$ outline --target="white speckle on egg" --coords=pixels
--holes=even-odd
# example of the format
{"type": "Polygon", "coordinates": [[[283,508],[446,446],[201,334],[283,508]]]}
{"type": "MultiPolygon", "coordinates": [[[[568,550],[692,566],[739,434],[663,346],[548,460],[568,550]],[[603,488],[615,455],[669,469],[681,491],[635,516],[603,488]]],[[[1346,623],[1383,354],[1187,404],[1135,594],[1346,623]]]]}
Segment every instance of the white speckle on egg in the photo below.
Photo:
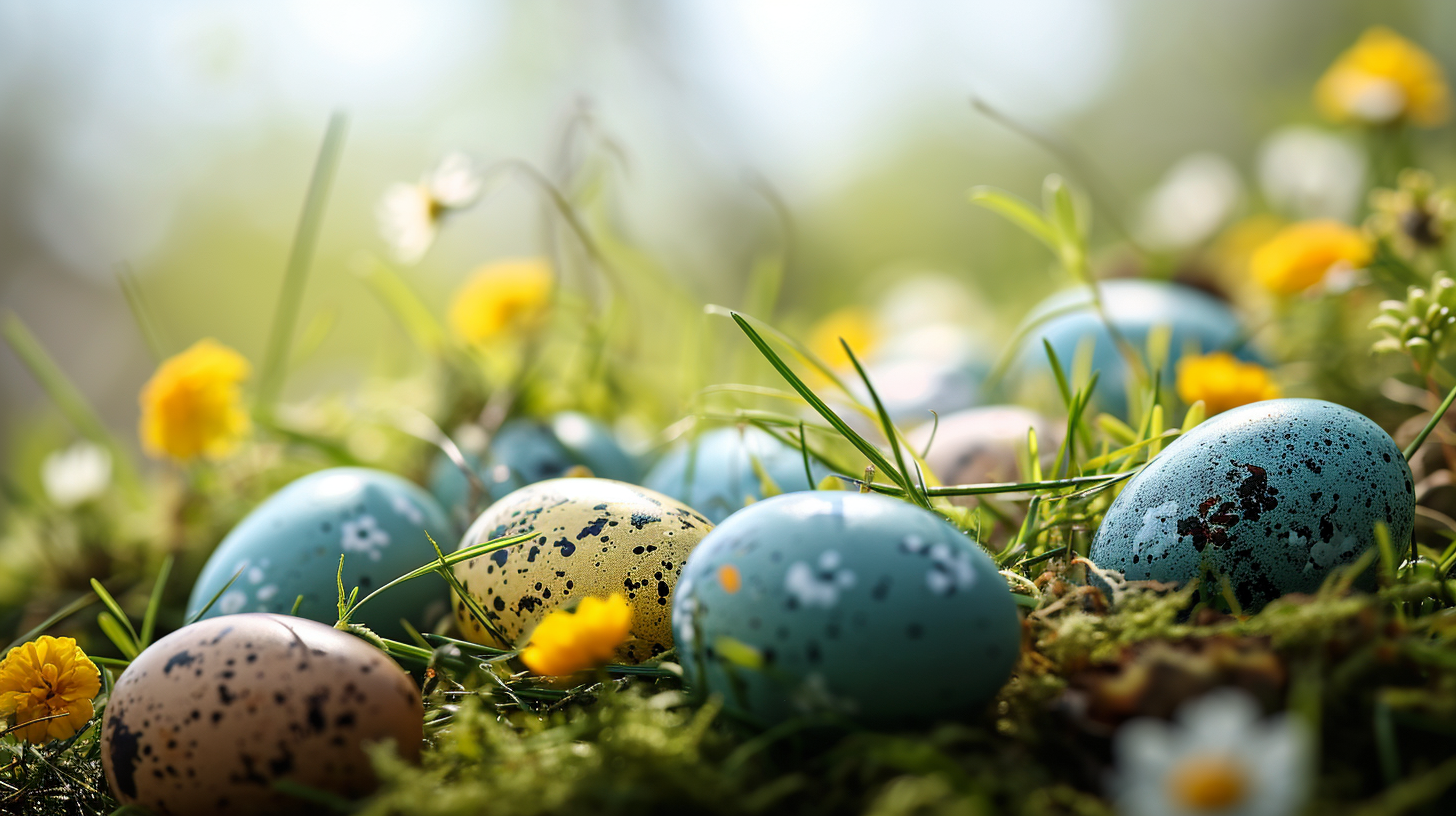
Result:
{"type": "Polygon", "coordinates": [[[806,607],[831,608],[837,604],[840,591],[855,586],[856,576],[850,569],[839,569],[840,557],[837,552],[831,550],[823,552],[818,560],[818,571],[805,562],[796,562],[790,566],[785,575],[785,589],[801,604],[806,607]]]}
{"type": "Polygon", "coordinates": [[[390,535],[379,527],[377,520],[371,515],[365,515],[355,520],[345,521],[341,526],[342,536],[341,545],[345,551],[365,553],[371,560],[378,561],[381,557],[380,550],[390,544],[390,535]]]}
{"type": "Polygon", "coordinates": [[[278,593],[278,586],[271,584],[259,588],[256,593],[257,599],[261,602],[266,602],[272,599],[278,593]]]}
{"type": "Polygon", "coordinates": [[[255,584],[261,583],[264,580],[265,574],[261,567],[251,567],[247,573],[247,579],[250,583],[255,584]]]}
{"type": "Polygon", "coordinates": [[[932,561],[932,568],[926,573],[927,586],[933,593],[944,596],[953,594],[959,590],[968,590],[973,586],[975,579],[975,571],[970,552],[966,551],[954,552],[945,544],[936,544],[930,548],[929,555],[932,561]]]}
{"type": "Polygon", "coordinates": [[[391,501],[391,505],[395,512],[413,524],[419,525],[423,523],[424,519],[423,514],[418,507],[403,495],[395,495],[391,501]]]}
{"type": "Polygon", "coordinates": [[[242,611],[247,602],[247,596],[243,591],[234,589],[226,593],[218,600],[217,605],[220,611],[226,615],[235,614],[242,611]]]}

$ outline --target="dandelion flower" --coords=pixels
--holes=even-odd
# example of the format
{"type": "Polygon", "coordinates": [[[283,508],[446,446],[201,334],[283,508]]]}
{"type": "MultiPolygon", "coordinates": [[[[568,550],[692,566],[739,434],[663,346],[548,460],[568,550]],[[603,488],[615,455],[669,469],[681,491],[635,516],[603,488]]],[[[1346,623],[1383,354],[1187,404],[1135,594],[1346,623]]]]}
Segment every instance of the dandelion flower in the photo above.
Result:
{"type": "Polygon", "coordinates": [[[1332,220],[1315,220],[1296,223],[1281,230],[1256,250],[1250,260],[1251,270],[1256,280],[1266,289],[1277,294],[1292,294],[1302,291],[1319,282],[1334,268],[1361,269],[1370,261],[1371,250],[1367,239],[1355,228],[1332,220]]]}
{"type": "Polygon", "coordinates": [[[478,199],[483,185],[482,177],[469,158],[461,153],[450,153],[435,168],[425,174],[417,184],[397,183],[387,188],[376,207],[376,216],[381,233],[397,260],[405,264],[415,264],[428,250],[435,239],[440,221],[450,212],[468,207],[478,199]]]}
{"type": "Polygon", "coordinates": [[[100,496],[110,483],[112,468],[111,458],[107,450],[93,443],[81,441],[64,450],[53,452],[43,461],[41,473],[42,484],[46,494],[54,504],[62,508],[69,508],[100,496]]]}
{"type": "Polygon", "coordinates": [[[1268,370],[1257,364],[1242,361],[1227,352],[1217,352],[1206,355],[1186,357],[1177,363],[1176,388],[1180,398],[1189,405],[1199,400],[1204,401],[1209,416],[1249,403],[1278,398],[1281,391],[1272,381],[1268,370]]]}
{"type": "Polygon", "coordinates": [[[631,607],[621,594],[615,593],[606,599],[587,597],[581,602],[574,614],[559,610],[551,613],[538,625],[521,657],[529,669],[539,675],[564,676],[599,666],[610,660],[619,646],[628,639],[631,620],[631,607]]]}
{"type": "Polygon", "coordinates": [[[1224,689],[1182,706],[1175,724],[1149,719],[1132,720],[1117,733],[1114,746],[1117,759],[1116,799],[1121,816],[1293,816],[1301,811],[1310,790],[1311,760],[1307,734],[1299,722],[1281,717],[1261,722],[1257,704],[1244,692],[1224,689]]]}
{"type": "Polygon", "coordinates": [[[810,332],[807,345],[812,352],[831,368],[836,369],[850,367],[851,361],[840,343],[841,337],[853,350],[856,356],[862,360],[877,346],[880,335],[873,316],[868,309],[856,306],[839,309],[827,315],[817,322],[810,332]]]}
{"type": "Polygon", "coordinates": [[[92,700],[99,693],[101,685],[98,669],[77,646],[74,639],[43,636],[37,640],[23,644],[11,650],[0,662],[0,716],[13,718],[16,733],[21,739],[34,744],[69,738],[84,726],[94,713],[92,700]]]}
{"type": "Polygon", "coordinates": [[[1450,116],[1449,90],[1441,67],[1427,52],[1387,28],[1375,27],[1366,31],[1352,47],[1339,56],[1316,84],[1315,101],[1325,116],[1335,121],[1355,121],[1374,125],[1407,120],[1421,126],[1431,127],[1443,124],[1450,116]]]}
{"type": "Polygon", "coordinates": [[[554,288],[554,275],[548,262],[543,259],[522,259],[487,264],[479,268],[457,292],[450,307],[449,322],[456,335],[468,343],[479,345],[500,337],[530,331],[542,323],[548,311],[554,288]]]}
{"type": "Polygon", "coordinates": [[[240,354],[210,339],[203,339],[183,352],[163,362],[142,390],[140,399],[142,411],[140,428],[143,447],[150,456],[186,461],[202,456],[215,459],[227,455],[250,430],[249,418],[242,405],[239,383],[248,376],[250,366],[240,354]]]}

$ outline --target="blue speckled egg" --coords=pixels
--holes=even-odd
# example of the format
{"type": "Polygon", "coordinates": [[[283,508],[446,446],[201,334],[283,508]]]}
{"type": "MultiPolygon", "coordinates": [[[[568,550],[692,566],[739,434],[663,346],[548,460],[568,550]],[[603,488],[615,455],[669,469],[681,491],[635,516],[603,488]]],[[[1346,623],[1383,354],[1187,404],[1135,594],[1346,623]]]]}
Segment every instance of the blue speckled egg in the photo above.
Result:
{"type": "MultiPolygon", "coordinates": [[[[563,476],[574,467],[583,466],[594,476],[635,483],[641,476],[641,465],[635,457],[625,451],[607,426],[599,420],[577,412],[559,412],[547,420],[517,419],[504,423],[491,442],[484,463],[475,452],[463,450],[466,459],[476,470],[489,495],[480,497],[478,507],[486,507],[493,500],[528,484],[563,476]]],[[[473,516],[467,478],[442,452],[433,462],[429,477],[430,491],[459,521],[468,522],[473,516]]]]}
{"type": "Polygon", "coordinates": [[[989,556],[975,542],[936,514],[886,496],[834,491],[787,494],[758,502],[736,513],[708,534],[688,559],[673,602],[672,629],[688,684],[723,697],[731,710],[765,726],[798,715],[838,713],[869,724],[890,726],[962,714],[988,702],[1007,680],[1020,651],[1020,621],[1008,587],[989,556]]]}
{"type": "MultiPolygon", "coordinates": [[[[294,481],[259,505],[226,536],[204,567],[192,591],[186,612],[190,616],[203,607],[235,575],[239,576],[206,614],[207,618],[243,612],[289,613],[298,595],[304,596],[297,615],[330,624],[338,617],[336,575],[341,554],[345,556],[343,579],[347,590],[357,586],[361,596],[437,557],[426,532],[447,550],[454,533],[445,512],[427,491],[394,474],[366,468],[336,468],[320,471],[294,481]]],[[[370,601],[354,620],[389,638],[403,638],[406,631],[399,622],[403,618],[420,628],[429,626],[447,610],[448,591],[442,579],[429,575],[400,585],[370,601]]]]}
{"type": "Polygon", "coordinates": [[[1183,582],[1198,577],[1203,566],[1228,576],[1241,606],[1250,611],[1287,592],[1313,592],[1336,566],[1352,562],[1373,543],[1374,523],[1384,520],[1398,548],[1409,541],[1414,522],[1414,497],[1411,473],[1396,443],[1370,419],[1345,407],[1318,400],[1282,399],[1244,405],[1213,417],[1174,442],[1131,480],[1112,504],[1094,540],[1089,557],[1100,566],[1124,573],[1128,579],[1183,582]]]}
{"type": "MultiPolygon", "coordinates": [[[[1157,280],[1118,279],[1100,282],[1100,293],[1109,318],[1140,354],[1146,354],[1148,333],[1157,325],[1171,328],[1170,365],[1174,364],[1192,344],[1202,353],[1225,349],[1246,360],[1259,361],[1259,357],[1251,348],[1240,344],[1244,336],[1237,316],[1223,301],[1191,287],[1157,280]]],[[[1091,304],[1090,291],[1084,286],[1051,295],[1031,311],[1027,321],[1034,321],[1040,316],[1057,313],[1031,330],[1022,341],[1018,367],[1025,372],[1043,372],[1050,379],[1050,366],[1042,342],[1049,341],[1068,375],[1082,338],[1093,338],[1092,369],[1101,372],[1093,400],[1101,410],[1121,416],[1128,415],[1127,388],[1132,376],[1103,321],[1091,304]]]]}
{"type": "MultiPolygon", "coordinates": [[[[942,415],[976,405],[981,401],[981,386],[991,366],[983,360],[941,360],[914,358],[899,358],[874,363],[867,368],[867,374],[887,412],[895,423],[916,423],[931,420],[933,411],[942,415]]],[[[862,403],[872,407],[873,403],[861,379],[853,372],[846,375],[848,387],[862,403]]],[[[862,420],[857,414],[846,419],[862,420]]]]}
{"type": "Polygon", "coordinates": [[[832,471],[811,457],[810,467],[816,484],[810,484],[805,473],[802,450],[783,443],[757,427],[716,429],[699,435],[688,444],[678,446],[662,457],[646,476],[644,486],[687,504],[716,524],[749,502],[763,497],[760,480],[752,465],[755,457],[782,492],[810,490],[832,471]]]}

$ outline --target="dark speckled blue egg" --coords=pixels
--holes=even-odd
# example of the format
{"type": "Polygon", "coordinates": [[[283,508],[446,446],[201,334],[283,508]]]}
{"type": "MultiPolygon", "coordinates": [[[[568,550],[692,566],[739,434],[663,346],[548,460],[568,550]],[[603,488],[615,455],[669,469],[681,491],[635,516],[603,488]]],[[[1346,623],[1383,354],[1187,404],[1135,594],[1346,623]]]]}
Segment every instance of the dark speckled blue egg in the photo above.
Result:
{"type": "Polygon", "coordinates": [[[433,462],[429,477],[430,490],[462,525],[475,517],[472,511],[488,506],[492,501],[528,484],[564,476],[574,467],[582,466],[598,477],[634,483],[641,477],[641,465],[635,457],[625,451],[607,426],[599,420],[577,412],[559,412],[547,420],[517,419],[504,423],[490,443],[485,461],[469,450],[463,451],[467,461],[475,468],[489,495],[479,497],[476,508],[470,508],[469,484],[464,474],[442,453],[433,462]]]}
{"type": "Polygon", "coordinates": [[[723,697],[732,711],[764,725],[801,715],[839,714],[876,726],[894,726],[967,713],[987,703],[1007,680],[1020,651],[1020,624],[1013,597],[990,557],[975,542],[936,514],[886,496],[832,491],[791,493],[764,500],[737,512],[708,534],[688,559],[673,601],[672,629],[688,684],[723,697]]]}
{"type": "MultiPolygon", "coordinates": [[[[1222,301],[1192,287],[1161,281],[1130,279],[1101,281],[1099,290],[1110,320],[1141,355],[1146,352],[1148,335],[1153,328],[1164,325],[1171,329],[1170,364],[1176,362],[1190,345],[1202,353],[1225,349],[1246,360],[1260,360],[1253,350],[1242,344],[1243,334],[1237,315],[1222,301]]],[[[1093,401],[1103,410],[1121,416],[1128,415],[1127,390],[1131,375],[1104,322],[1093,307],[1089,290],[1084,286],[1054,294],[1032,310],[1028,321],[1047,318],[1028,333],[1021,345],[1018,367],[1024,372],[1045,372],[1050,389],[1050,368],[1042,340],[1050,342],[1065,370],[1070,370],[1079,345],[1085,338],[1093,342],[1092,369],[1101,372],[1093,401]]]]}
{"type": "Polygon", "coordinates": [[[1129,579],[1183,582],[1198,577],[1204,568],[1227,575],[1242,606],[1250,611],[1285,593],[1314,591],[1336,566],[1352,562],[1373,543],[1374,523],[1384,521],[1398,547],[1408,542],[1415,521],[1412,475],[1396,443],[1370,419],[1345,407],[1318,400],[1282,399],[1249,404],[1217,415],[1180,438],[1131,480],[1112,504],[1094,540],[1089,557],[1100,566],[1124,573],[1129,579]]]}
{"type": "MultiPolygon", "coordinates": [[[[427,491],[394,474],[366,468],[334,468],[310,474],[287,485],[253,510],[223,540],[204,567],[190,595],[188,616],[202,609],[236,574],[236,579],[209,610],[206,617],[245,612],[289,613],[298,595],[304,596],[297,615],[330,624],[337,618],[337,571],[341,554],[345,557],[343,578],[346,588],[359,587],[361,596],[437,557],[425,533],[446,548],[453,539],[452,527],[443,510],[427,491]]],[[[357,620],[389,638],[406,638],[401,618],[423,628],[446,611],[448,594],[444,581],[432,575],[397,586],[362,607],[357,620]]]]}
{"type": "Polygon", "coordinates": [[[688,444],[679,446],[668,453],[650,470],[644,481],[645,486],[692,507],[716,524],[752,500],[762,499],[761,481],[753,466],[755,457],[782,492],[810,490],[831,471],[811,458],[812,485],[806,476],[801,449],[785,444],[761,429],[751,427],[715,429],[699,435],[688,444]]]}

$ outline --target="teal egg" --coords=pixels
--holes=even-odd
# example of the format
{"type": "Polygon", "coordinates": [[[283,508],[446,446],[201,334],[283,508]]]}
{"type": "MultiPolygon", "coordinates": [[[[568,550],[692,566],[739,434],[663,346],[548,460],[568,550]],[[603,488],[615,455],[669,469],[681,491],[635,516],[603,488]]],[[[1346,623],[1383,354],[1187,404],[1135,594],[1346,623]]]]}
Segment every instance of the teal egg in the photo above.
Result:
{"type": "Polygon", "coordinates": [[[559,412],[547,420],[515,419],[504,423],[491,441],[484,463],[476,453],[463,451],[466,460],[476,471],[489,495],[479,497],[472,509],[469,482],[457,466],[442,453],[433,462],[429,476],[430,490],[462,525],[474,517],[474,512],[489,505],[492,501],[526,485],[563,476],[574,467],[585,466],[594,476],[633,483],[641,478],[641,465],[634,456],[625,451],[607,426],[599,420],[577,412],[559,412]]]}
{"type": "MultiPolygon", "coordinates": [[[[1224,349],[1245,360],[1260,361],[1256,352],[1243,343],[1244,333],[1237,315],[1224,302],[1198,289],[1170,282],[1135,279],[1102,280],[1100,294],[1109,319],[1141,356],[1146,354],[1148,335],[1158,325],[1170,328],[1169,363],[1171,367],[1191,345],[1202,354],[1224,349]]],[[[1101,372],[1093,400],[1101,410],[1120,416],[1128,416],[1127,388],[1133,377],[1108,328],[1093,306],[1089,289],[1081,287],[1056,293],[1034,308],[1026,320],[1028,324],[1040,320],[1023,339],[1017,365],[1025,373],[1043,372],[1050,379],[1050,365],[1042,341],[1050,343],[1068,376],[1079,346],[1087,338],[1093,343],[1092,370],[1101,372]]]]}
{"type": "Polygon", "coordinates": [[[646,475],[644,486],[677,500],[695,509],[716,524],[753,500],[763,498],[762,483],[752,464],[755,458],[782,492],[812,490],[818,481],[832,472],[812,457],[810,467],[814,483],[806,475],[802,450],[785,444],[760,428],[751,427],[715,429],[701,434],[666,454],[646,475]]]}
{"type": "Polygon", "coordinates": [[[765,726],[799,715],[840,714],[875,726],[893,726],[965,714],[987,703],[1007,681],[1020,651],[1020,623],[1014,599],[991,558],[971,539],[933,512],[881,495],[833,491],[786,494],[758,502],[734,514],[709,533],[689,557],[673,597],[672,632],[688,684],[721,697],[733,712],[765,726]]]}
{"type": "MultiPolygon", "coordinates": [[[[204,616],[208,618],[243,612],[289,613],[298,595],[304,596],[296,615],[331,624],[337,619],[337,574],[340,556],[344,556],[343,580],[347,590],[357,586],[361,597],[437,557],[426,533],[447,550],[454,534],[445,512],[428,492],[396,475],[368,468],[334,468],[314,473],[294,481],[256,507],[224,539],[205,565],[190,595],[187,612],[190,618],[233,580],[204,616]]],[[[442,579],[432,575],[406,582],[370,601],[354,620],[389,638],[405,638],[402,618],[423,629],[448,611],[448,591],[442,579]]]]}
{"type": "Polygon", "coordinates": [[[1282,399],[1249,404],[1217,415],[1176,440],[1130,481],[1111,505],[1094,539],[1089,558],[1101,567],[1121,572],[1129,579],[1186,582],[1206,569],[1227,576],[1242,607],[1252,611],[1285,593],[1315,591],[1335,567],[1352,562],[1372,544],[1375,522],[1385,522],[1398,549],[1407,546],[1415,520],[1412,474],[1395,442],[1370,419],[1345,407],[1318,400],[1282,399]]]}

